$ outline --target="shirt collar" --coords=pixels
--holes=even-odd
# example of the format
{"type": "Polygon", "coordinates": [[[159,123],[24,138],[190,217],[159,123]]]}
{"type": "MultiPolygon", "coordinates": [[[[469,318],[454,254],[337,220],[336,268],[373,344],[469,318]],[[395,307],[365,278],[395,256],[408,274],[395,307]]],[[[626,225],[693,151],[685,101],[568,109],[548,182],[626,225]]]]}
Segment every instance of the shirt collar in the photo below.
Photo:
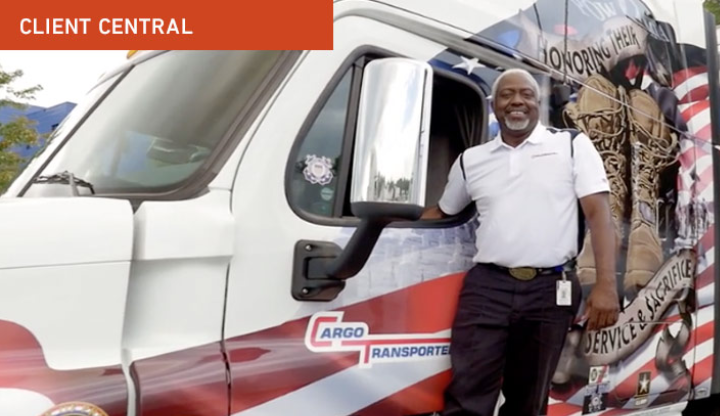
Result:
{"type": "MultiPolygon", "coordinates": [[[[539,144],[543,141],[545,128],[538,120],[538,122],[529,137],[518,147],[525,145],[527,143],[534,145],[539,144]]],[[[503,147],[509,148],[509,146],[503,142],[501,137],[503,133],[498,133],[494,140],[491,141],[490,146],[490,152],[494,151],[503,147]]]]}

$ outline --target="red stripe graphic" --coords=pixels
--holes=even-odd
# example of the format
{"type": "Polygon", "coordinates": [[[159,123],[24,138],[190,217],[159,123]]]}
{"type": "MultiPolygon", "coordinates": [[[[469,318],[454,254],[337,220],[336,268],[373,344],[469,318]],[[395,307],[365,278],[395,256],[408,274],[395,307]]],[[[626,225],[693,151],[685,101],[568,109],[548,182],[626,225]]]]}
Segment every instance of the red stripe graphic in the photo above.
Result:
{"type": "MultiPolygon", "coordinates": [[[[232,413],[237,412],[263,403],[299,389],[337,372],[358,364],[358,352],[313,354],[304,344],[304,335],[309,321],[308,317],[262,331],[228,340],[227,349],[232,371],[232,413]]],[[[149,414],[162,414],[162,408],[190,415],[205,415],[222,414],[226,406],[224,396],[227,390],[217,343],[138,362],[133,367],[145,392],[144,409],[149,414]]],[[[28,361],[36,361],[43,356],[39,345],[29,332],[14,324],[0,321],[3,337],[0,341],[0,379],[2,387],[14,387],[43,392],[55,401],[82,400],[98,403],[113,416],[124,414],[126,400],[123,377],[119,369],[101,371],[51,372],[42,359],[42,369],[28,373],[28,361]],[[111,392],[124,392],[111,400],[100,403],[84,391],[97,390],[97,379],[89,376],[113,377],[111,392]],[[88,381],[71,390],[68,386],[78,386],[76,381],[84,378],[88,381]]],[[[390,334],[435,333],[450,328],[455,309],[457,296],[464,274],[457,274],[423,283],[343,308],[344,320],[367,323],[372,334],[390,334]]],[[[366,409],[390,409],[394,413],[418,413],[436,411],[450,373],[444,372],[405,389],[366,409]]],[[[621,397],[634,390],[638,372],[646,369],[655,370],[652,356],[647,364],[622,381],[614,394],[621,397]]],[[[693,366],[695,382],[700,383],[710,377],[712,356],[693,366]]],[[[692,335],[691,346],[713,338],[713,323],[701,325],[692,335]]],[[[566,416],[564,411],[578,412],[578,407],[562,403],[551,406],[551,416],[566,416]]],[[[402,343],[430,341],[409,339],[402,343]]],[[[398,341],[378,340],[384,345],[398,341]]],[[[658,325],[654,332],[660,331],[663,325],[658,325]]],[[[676,315],[667,319],[675,322],[676,315]]]]}
{"type": "Polygon", "coordinates": [[[387,415],[419,414],[442,410],[444,405],[441,394],[437,393],[444,391],[450,379],[450,371],[445,371],[400,391],[370,406],[355,413],[355,415],[362,416],[387,415]]]}
{"type": "Polygon", "coordinates": [[[713,283],[714,279],[714,264],[708,267],[700,274],[696,280],[696,289],[698,290],[703,288],[713,283]]]}
{"type": "Polygon", "coordinates": [[[139,387],[139,410],[137,414],[144,416],[164,416],[171,415],[194,416],[218,416],[227,415],[228,403],[228,394],[227,375],[220,342],[137,361],[132,366],[134,377],[139,387]]]}
{"type": "MultiPolygon", "coordinates": [[[[359,352],[315,353],[308,350],[304,343],[305,332],[311,317],[307,317],[252,334],[231,338],[226,343],[230,362],[233,387],[231,409],[233,413],[257,406],[313,383],[328,376],[358,364],[359,352]],[[262,350],[256,354],[245,354],[246,349],[262,350]]],[[[460,273],[431,280],[337,310],[344,312],[343,322],[363,322],[367,324],[372,335],[389,334],[433,334],[450,328],[456,308],[458,295],[465,273],[460,273]]],[[[417,402],[393,400],[395,406],[417,407],[417,402]]],[[[440,396],[443,391],[437,390],[433,393],[440,396]]],[[[428,412],[435,410],[428,407],[428,412]]]]}
{"type": "Polygon", "coordinates": [[[231,413],[235,413],[261,404],[299,389],[358,363],[357,353],[329,353],[317,354],[308,350],[304,343],[304,334],[310,318],[305,318],[252,334],[231,339],[226,342],[232,382],[231,413]]]}
{"type": "Polygon", "coordinates": [[[696,139],[700,139],[705,141],[709,141],[711,138],[711,126],[712,125],[708,124],[698,130],[694,132],[691,132],[696,139]]]}
{"type": "Polygon", "coordinates": [[[564,403],[554,404],[548,407],[548,416],[570,416],[582,411],[582,407],[570,404],[564,403]]]}
{"type": "Polygon", "coordinates": [[[673,78],[673,84],[674,82],[673,88],[675,88],[687,80],[697,75],[707,73],[707,69],[706,66],[696,66],[698,67],[693,67],[681,70],[674,73],[673,78]]]}
{"type": "Polygon", "coordinates": [[[709,100],[702,100],[690,105],[689,107],[682,111],[681,115],[684,121],[688,121],[694,116],[698,114],[704,110],[708,109],[710,105],[709,100]]]}
{"type": "Polygon", "coordinates": [[[33,334],[24,327],[12,322],[0,320],[0,388],[13,388],[37,392],[46,396],[56,404],[72,401],[81,401],[93,404],[101,408],[111,416],[125,416],[127,409],[127,386],[120,366],[74,370],[57,371],[49,368],[41,346],[33,334]]]}
{"type": "Polygon", "coordinates": [[[679,104],[688,104],[697,101],[707,99],[709,96],[709,85],[705,84],[698,87],[694,88],[689,91],[680,99],[679,104]]]}
{"type": "Polygon", "coordinates": [[[715,229],[714,223],[712,226],[708,227],[708,229],[706,233],[701,237],[700,242],[701,246],[705,248],[705,250],[709,250],[714,244],[714,227],[715,229]]]}
{"type": "Polygon", "coordinates": [[[686,397],[690,390],[690,377],[681,377],[674,381],[672,385],[664,393],[660,394],[651,402],[651,406],[661,406],[679,402],[685,397],[686,397]]]}

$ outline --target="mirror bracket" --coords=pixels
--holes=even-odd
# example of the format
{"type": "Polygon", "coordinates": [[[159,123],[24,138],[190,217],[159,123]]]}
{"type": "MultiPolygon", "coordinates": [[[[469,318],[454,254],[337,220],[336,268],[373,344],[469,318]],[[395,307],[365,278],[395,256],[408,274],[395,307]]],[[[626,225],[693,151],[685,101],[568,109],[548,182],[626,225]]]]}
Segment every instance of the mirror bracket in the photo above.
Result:
{"type": "Polygon", "coordinates": [[[300,240],[295,244],[294,253],[291,293],[294,299],[305,301],[332,301],[345,288],[345,281],[328,277],[325,269],[341,255],[342,249],[336,244],[322,241],[300,240]]]}
{"type": "Polygon", "coordinates": [[[413,221],[421,218],[423,207],[401,204],[375,203],[354,203],[352,209],[354,214],[363,219],[343,250],[335,243],[321,241],[301,240],[296,243],[294,253],[292,288],[292,296],[297,300],[332,301],[344,289],[346,280],[355,276],[364,267],[374,248],[382,232],[387,225],[395,221],[413,221]]]}

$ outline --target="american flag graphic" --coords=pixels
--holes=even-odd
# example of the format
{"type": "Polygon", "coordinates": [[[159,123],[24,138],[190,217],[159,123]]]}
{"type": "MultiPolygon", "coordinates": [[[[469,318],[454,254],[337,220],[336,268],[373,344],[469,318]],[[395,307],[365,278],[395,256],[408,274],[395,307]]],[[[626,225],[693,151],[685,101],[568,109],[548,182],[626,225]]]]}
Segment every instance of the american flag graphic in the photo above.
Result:
{"type": "MultiPolygon", "coordinates": [[[[670,382],[657,370],[655,346],[659,343],[663,326],[669,325],[672,334],[680,330],[680,312],[675,306],[664,320],[669,324],[660,324],[654,334],[639,350],[622,362],[618,368],[611,372],[609,396],[630,399],[595,414],[604,415],[626,414],[647,407],[673,403],[687,399],[688,388],[709,390],[712,376],[713,353],[714,285],[713,279],[714,261],[713,173],[710,116],[709,86],[706,66],[699,66],[681,70],[674,74],[673,91],[678,101],[678,109],[688,131],[680,139],[679,167],[677,183],[678,197],[676,213],[680,225],[679,236],[675,242],[676,248],[695,248],[698,254],[697,277],[695,283],[696,299],[698,311],[694,316],[691,338],[683,352],[682,360],[687,364],[691,375],[691,386],[687,386],[688,379],[681,379],[670,382]],[[650,385],[652,393],[645,401],[634,398],[639,380],[647,370],[651,375],[650,385]]],[[[583,415],[583,399],[587,393],[586,386],[582,385],[561,393],[553,391],[548,415],[557,416],[583,415]]]]}
{"type": "Polygon", "coordinates": [[[688,136],[681,140],[680,167],[678,178],[678,189],[680,190],[679,209],[691,213],[689,220],[696,227],[688,232],[688,241],[694,244],[699,257],[696,283],[697,305],[701,313],[696,324],[696,331],[703,330],[707,338],[704,345],[697,338],[693,377],[693,386],[709,387],[711,377],[713,342],[714,337],[712,323],[714,308],[714,209],[712,146],[709,91],[710,91],[706,65],[687,68],[674,74],[674,91],[679,103],[679,111],[687,126],[688,136]],[[709,324],[702,328],[703,311],[709,319],[709,324]]]}

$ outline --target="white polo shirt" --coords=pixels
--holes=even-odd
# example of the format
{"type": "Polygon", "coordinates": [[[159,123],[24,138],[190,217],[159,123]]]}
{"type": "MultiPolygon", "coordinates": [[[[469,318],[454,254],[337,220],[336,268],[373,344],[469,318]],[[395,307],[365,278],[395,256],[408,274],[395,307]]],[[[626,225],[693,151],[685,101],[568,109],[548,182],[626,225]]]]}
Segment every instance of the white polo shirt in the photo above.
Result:
{"type": "Polygon", "coordinates": [[[459,213],[471,202],[475,201],[480,224],[476,234],[477,253],[473,260],[478,263],[493,263],[507,267],[550,267],[563,264],[577,255],[578,223],[578,199],[594,193],[609,191],[609,185],[601,157],[588,137],[581,133],[573,140],[574,156],[570,151],[570,132],[556,130],[552,131],[539,123],[529,137],[516,148],[506,145],[499,135],[492,141],[466,150],[462,156],[467,180],[463,179],[459,158],[451,168],[445,190],[438,204],[440,209],[449,216],[459,213]]]}

